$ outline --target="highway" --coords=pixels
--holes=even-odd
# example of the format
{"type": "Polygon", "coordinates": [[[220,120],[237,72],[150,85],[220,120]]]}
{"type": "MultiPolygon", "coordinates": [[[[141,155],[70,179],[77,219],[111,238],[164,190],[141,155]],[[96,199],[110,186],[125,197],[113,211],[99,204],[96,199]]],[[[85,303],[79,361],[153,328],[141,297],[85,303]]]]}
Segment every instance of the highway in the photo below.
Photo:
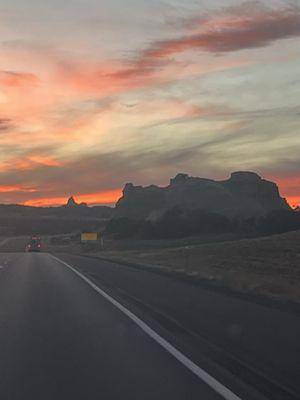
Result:
{"type": "Polygon", "coordinates": [[[213,293],[151,273],[87,257],[61,255],[57,258],[47,253],[1,253],[0,258],[0,400],[117,399],[181,399],[226,400],[296,399],[298,394],[296,362],[300,335],[299,316],[230,298],[224,294],[213,293]],[[259,319],[251,337],[255,339],[249,351],[252,357],[242,353],[242,345],[247,345],[249,338],[243,331],[248,324],[253,322],[253,312],[259,319]],[[260,357],[258,353],[263,345],[258,339],[259,335],[265,335],[270,327],[273,333],[260,357]],[[293,329],[289,340],[279,348],[277,343],[283,340],[281,323],[288,329],[293,329]],[[192,306],[190,301],[196,301],[194,290],[202,297],[200,309],[192,306]],[[228,325],[226,320],[230,308],[235,315],[235,323],[228,325]],[[258,326],[269,313],[268,328],[258,326]],[[203,304],[204,296],[210,296],[210,303],[203,304]],[[267,355],[274,349],[274,360],[267,355]],[[211,332],[211,344],[207,339],[207,332],[211,332]],[[248,314],[239,320],[243,310],[248,314]],[[219,320],[215,321],[217,308],[219,313],[219,320]],[[224,334],[229,325],[230,335],[224,334]]]}

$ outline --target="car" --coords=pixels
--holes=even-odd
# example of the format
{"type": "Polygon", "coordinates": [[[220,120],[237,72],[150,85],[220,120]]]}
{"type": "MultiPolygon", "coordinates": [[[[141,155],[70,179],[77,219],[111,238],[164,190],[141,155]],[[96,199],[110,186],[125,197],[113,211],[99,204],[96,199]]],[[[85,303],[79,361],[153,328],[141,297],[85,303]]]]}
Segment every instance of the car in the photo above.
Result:
{"type": "Polygon", "coordinates": [[[29,242],[26,246],[25,251],[30,252],[40,252],[41,250],[41,238],[36,236],[32,236],[29,242]]]}

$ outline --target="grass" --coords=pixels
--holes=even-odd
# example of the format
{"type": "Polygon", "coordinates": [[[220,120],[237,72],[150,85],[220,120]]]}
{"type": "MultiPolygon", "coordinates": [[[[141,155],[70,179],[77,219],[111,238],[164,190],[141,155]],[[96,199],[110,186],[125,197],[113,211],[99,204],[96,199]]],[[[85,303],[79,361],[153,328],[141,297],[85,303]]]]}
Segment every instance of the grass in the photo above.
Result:
{"type": "Polygon", "coordinates": [[[300,303],[300,230],[279,235],[253,239],[246,239],[217,243],[213,243],[161,249],[125,251],[113,251],[100,253],[107,257],[166,269],[170,271],[179,271],[199,279],[205,279],[220,286],[224,286],[236,291],[256,294],[283,301],[291,301],[300,303]]]}

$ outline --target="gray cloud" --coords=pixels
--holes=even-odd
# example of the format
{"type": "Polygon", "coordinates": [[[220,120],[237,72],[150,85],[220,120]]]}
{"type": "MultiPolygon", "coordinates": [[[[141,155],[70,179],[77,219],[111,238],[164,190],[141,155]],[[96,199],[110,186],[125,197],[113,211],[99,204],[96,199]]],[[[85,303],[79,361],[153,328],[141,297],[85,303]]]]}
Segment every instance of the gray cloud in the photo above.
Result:
{"type": "MultiPolygon", "coordinates": [[[[65,196],[76,193],[90,193],[105,190],[120,188],[128,181],[150,183],[153,178],[156,181],[163,182],[170,177],[173,173],[177,173],[177,168],[185,164],[187,160],[195,159],[198,155],[198,149],[191,147],[180,149],[170,150],[162,154],[155,150],[129,154],[118,151],[110,153],[96,155],[86,156],[61,166],[47,166],[37,165],[33,170],[20,170],[17,175],[15,170],[0,173],[0,179],[2,184],[16,185],[25,184],[30,187],[38,187],[38,192],[29,194],[31,198],[65,196]],[[174,169],[174,164],[177,165],[174,169]]],[[[24,199],[28,199],[28,196],[21,193],[20,196],[24,199]]]]}
{"type": "MultiPolygon", "coordinates": [[[[218,21],[203,32],[196,34],[186,35],[175,39],[157,42],[144,53],[144,57],[148,57],[152,59],[164,57],[180,52],[191,49],[198,49],[216,53],[230,52],[244,49],[264,47],[275,41],[293,37],[298,37],[300,34],[300,9],[296,7],[288,7],[284,9],[273,10],[264,8],[259,12],[255,9],[250,8],[246,2],[244,7],[230,8],[223,14],[230,18],[228,22],[218,24],[218,21]]],[[[193,25],[200,25],[204,22],[202,16],[198,20],[193,18],[193,25]]]]}
{"type": "MultiPolygon", "coordinates": [[[[219,54],[232,52],[247,49],[261,48],[269,45],[276,41],[289,38],[300,36],[300,8],[296,6],[286,6],[285,8],[275,9],[264,7],[257,2],[246,2],[241,5],[224,9],[220,12],[216,12],[210,16],[202,15],[192,18],[184,23],[186,33],[175,38],[154,42],[147,48],[141,52],[128,68],[124,68],[112,74],[116,79],[132,79],[141,76],[146,76],[174,61],[170,57],[188,50],[196,50],[219,54]],[[190,33],[197,28],[200,28],[199,33],[190,33]],[[201,29],[204,26],[207,25],[207,29],[201,29]]],[[[179,27],[182,28],[182,23],[178,23],[179,27]]]]}

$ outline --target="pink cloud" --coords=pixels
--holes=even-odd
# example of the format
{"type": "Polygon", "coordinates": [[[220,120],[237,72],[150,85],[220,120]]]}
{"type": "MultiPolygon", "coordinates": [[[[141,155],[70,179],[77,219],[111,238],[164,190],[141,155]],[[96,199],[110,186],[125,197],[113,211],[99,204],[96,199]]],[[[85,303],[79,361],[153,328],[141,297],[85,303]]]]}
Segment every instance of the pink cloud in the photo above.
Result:
{"type": "Polygon", "coordinates": [[[203,17],[193,18],[190,22],[195,33],[190,32],[174,39],[161,41],[155,43],[141,55],[144,63],[147,59],[151,63],[156,59],[166,58],[166,57],[189,50],[199,50],[217,53],[231,52],[246,49],[257,48],[266,46],[277,40],[300,36],[300,9],[288,7],[280,10],[264,9],[258,11],[254,9],[244,7],[240,7],[226,10],[214,17],[203,19],[203,17]]]}
{"type": "Polygon", "coordinates": [[[38,84],[39,80],[37,76],[31,73],[25,72],[4,71],[0,71],[0,87],[18,87],[25,86],[34,85],[38,84]]]}

